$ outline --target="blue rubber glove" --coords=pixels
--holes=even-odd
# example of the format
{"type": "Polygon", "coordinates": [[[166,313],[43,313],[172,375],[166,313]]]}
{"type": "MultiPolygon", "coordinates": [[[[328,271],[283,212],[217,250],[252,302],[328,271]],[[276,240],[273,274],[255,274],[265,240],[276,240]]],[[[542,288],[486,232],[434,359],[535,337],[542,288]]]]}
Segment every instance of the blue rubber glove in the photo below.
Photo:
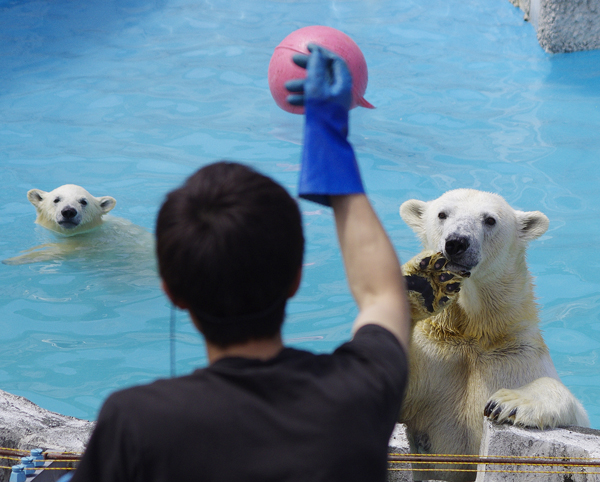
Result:
{"type": "Polygon", "coordinates": [[[308,46],[311,55],[296,55],[293,59],[296,64],[307,69],[307,79],[293,80],[286,83],[286,87],[292,94],[287,98],[291,105],[305,105],[305,121],[304,138],[298,196],[327,206],[331,206],[330,195],[345,195],[365,192],[353,149],[347,139],[348,133],[348,113],[352,100],[352,78],[345,61],[335,54],[319,46],[312,44],[308,46]]]}

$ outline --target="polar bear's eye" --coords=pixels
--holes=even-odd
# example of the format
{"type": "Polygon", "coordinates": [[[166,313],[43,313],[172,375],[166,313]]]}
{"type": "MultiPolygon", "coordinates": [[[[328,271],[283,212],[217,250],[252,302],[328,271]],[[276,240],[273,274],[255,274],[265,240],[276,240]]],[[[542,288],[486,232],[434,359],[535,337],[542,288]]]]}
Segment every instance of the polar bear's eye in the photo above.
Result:
{"type": "Polygon", "coordinates": [[[58,197],[56,198],[55,198],[53,202],[56,204],[60,202],[60,198],[58,197]]]}
{"type": "Polygon", "coordinates": [[[86,199],[82,199],[79,201],[82,206],[86,206],[88,204],[86,199]]]}
{"type": "Polygon", "coordinates": [[[486,217],[484,223],[489,226],[493,226],[497,223],[496,222],[495,218],[491,217],[486,217]]]}
{"type": "Polygon", "coordinates": [[[441,212],[438,214],[438,218],[442,220],[447,218],[447,216],[445,212],[441,212]]]}

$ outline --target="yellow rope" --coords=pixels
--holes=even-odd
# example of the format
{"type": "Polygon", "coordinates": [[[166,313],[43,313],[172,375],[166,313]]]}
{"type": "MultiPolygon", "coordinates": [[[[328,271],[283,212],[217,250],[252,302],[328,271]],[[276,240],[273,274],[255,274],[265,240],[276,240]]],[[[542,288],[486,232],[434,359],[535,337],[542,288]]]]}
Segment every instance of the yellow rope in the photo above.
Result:
{"type": "MultiPolygon", "coordinates": [[[[600,472],[586,472],[564,471],[545,471],[523,470],[499,470],[485,469],[481,471],[499,473],[510,473],[533,474],[553,474],[576,475],[585,475],[600,474],[600,472]]],[[[436,469],[432,468],[432,469],[421,468],[417,471],[426,471],[433,472],[437,471],[452,472],[477,472],[477,469],[436,469]]],[[[390,468],[387,470],[394,471],[412,471],[412,468],[390,468]]]]}
{"type": "Polygon", "coordinates": [[[597,458],[583,457],[569,457],[547,456],[521,456],[499,455],[483,455],[441,454],[420,454],[398,453],[389,453],[388,455],[398,456],[419,457],[466,457],[466,458],[470,457],[482,459],[489,458],[521,459],[533,459],[556,460],[577,460],[594,461],[598,460],[597,458]]]}
{"type": "MultiPolygon", "coordinates": [[[[482,464],[487,465],[510,465],[514,466],[529,465],[556,466],[563,467],[590,467],[589,465],[581,464],[571,464],[566,462],[564,463],[557,462],[553,463],[535,463],[529,464],[521,462],[503,462],[489,463],[481,462],[482,464]]],[[[425,461],[388,461],[388,463],[393,464],[434,464],[443,465],[447,464],[458,465],[468,465],[472,463],[466,461],[462,462],[444,461],[437,461],[433,462],[425,461]]],[[[423,469],[417,469],[420,470],[425,470],[423,469]]]]}
{"type": "MultiPolygon", "coordinates": [[[[78,462],[81,460],[79,459],[44,459],[45,461],[52,462],[78,462]]],[[[9,460],[18,461],[20,462],[23,457],[19,457],[1,456],[0,454],[0,459],[3,460],[9,460]]]]}
{"type": "MultiPolygon", "coordinates": [[[[38,467],[34,468],[29,468],[25,469],[27,472],[33,470],[44,470],[42,471],[49,470],[64,470],[62,471],[69,470],[74,470],[77,468],[73,467],[38,467]]],[[[4,469],[11,470],[13,466],[0,466],[0,469],[4,469]]]]}
{"type": "MultiPolygon", "coordinates": [[[[450,461],[434,461],[430,462],[424,461],[387,461],[391,464],[416,464],[467,465],[471,463],[478,463],[486,465],[510,465],[514,466],[529,465],[536,465],[585,468],[585,465],[574,463],[568,461],[596,461],[596,458],[584,457],[518,456],[508,456],[504,455],[490,456],[451,454],[415,454],[391,453],[387,455],[403,457],[424,457],[473,458],[473,462],[465,461],[456,462],[450,461]],[[556,460],[560,462],[528,464],[522,461],[527,460],[556,460]],[[493,459],[502,459],[507,461],[486,463],[486,458],[493,459]]],[[[510,470],[490,469],[486,467],[482,471],[493,473],[538,474],[590,475],[600,475],[600,472],[571,471],[529,470],[510,470]]],[[[417,471],[426,472],[444,471],[449,472],[477,472],[478,469],[429,468],[418,468],[417,471]]],[[[75,467],[39,467],[35,470],[75,470],[75,467]]],[[[80,459],[45,459],[49,462],[78,462],[80,459]]],[[[389,467],[389,471],[412,471],[413,467],[389,467]]],[[[28,453],[24,450],[0,447],[0,449],[13,452],[28,453]]],[[[0,456],[0,459],[20,461],[21,457],[0,456]]],[[[82,455],[82,452],[58,452],[62,455],[82,455]]],[[[0,466],[0,469],[11,469],[11,466],[0,466]]],[[[47,454],[51,452],[43,452],[47,454]]]]}
{"type": "MultiPolygon", "coordinates": [[[[548,460],[552,459],[559,460],[563,460],[567,457],[549,456],[519,456],[497,455],[484,455],[462,454],[419,454],[397,453],[388,453],[388,455],[399,456],[408,456],[415,457],[413,456],[426,457],[479,457],[480,459],[489,458],[523,459],[538,459],[540,458],[548,460]]],[[[62,454],[83,455],[83,452],[54,451],[50,450],[42,453],[46,454],[53,453],[62,454]]],[[[0,450],[3,450],[17,452],[23,452],[29,454],[29,450],[0,447],[0,450]]],[[[597,460],[596,458],[584,457],[568,457],[569,460],[585,460],[592,461],[597,460]]]]}
{"type": "Polygon", "coordinates": [[[23,457],[16,457],[4,456],[0,456],[0,459],[6,460],[10,460],[21,461],[21,458],[23,457]]]}
{"type": "Polygon", "coordinates": [[[46,471],[47,470],[74,470],[77,468],[73,467],[41,467],[38,469],[46,471]]]}
{"type": "Polygon", "coordinates": [[[414,454],[390,453],[389,456],[395,456],[401,459],[406,457],[406,460],[388,460],[388,464],[401,464],[412,465],[408,467],[389,467],[388,470],[393,471],[446,472],[481,472],[516,474],[552,474],[575,475],[600,475],[600,472],[593,472],[585,471],[586,468],[595,468],[600,461],[596,458],[586,457],[503,456],[489,456],[450,454],[414,454]],[[448,468],[444,467],[430,468],[411,467],[418,464],[443,465],[484,465],[484,468],[448,468]],[[545,467],[581,468],[581,471],[567,470],[533,470],[535,465],[545,467]],[[509,469],[491,469],[490,466],[532,466],[532,469],[525,470],[509,469]],[[464,459],[459,461],[445,460],[434,460],[433,458],[459,458],[464,459]],[[428,458],[433,460],[420,460],[428,458]],[[593,462],[591,464],[585,462],[593,462]]]}

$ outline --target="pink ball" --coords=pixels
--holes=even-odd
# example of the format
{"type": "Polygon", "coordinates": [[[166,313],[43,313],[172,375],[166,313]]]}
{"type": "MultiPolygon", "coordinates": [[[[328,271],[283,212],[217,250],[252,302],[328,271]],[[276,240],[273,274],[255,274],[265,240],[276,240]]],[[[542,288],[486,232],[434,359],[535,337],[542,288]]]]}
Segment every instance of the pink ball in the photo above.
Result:
{"type": "Polygon", "coordinates": [[[347,35],[340,31],[330,27],[322,26],[308,26],[297,30],[288,35],[276,48],[271,58],[268,70],[268,79],[270,91],[277,105],[285,111],[297,114],[304,114],[304,107],[290,105],[286,99],[289,94],[284,85],[287,81],[306,77],[306,70],[293,63],[292,56],[298,53],[308,54],[307,45],[311,43],[317,44],[337,54],[345,60],[349,68],[353,81],[352,96],[353,98],[351,108],[358,106],[370,108],[375,108],[363,97],[366,90],[368,78],[368,73],[365,59],[358,45],[347,35]]]}

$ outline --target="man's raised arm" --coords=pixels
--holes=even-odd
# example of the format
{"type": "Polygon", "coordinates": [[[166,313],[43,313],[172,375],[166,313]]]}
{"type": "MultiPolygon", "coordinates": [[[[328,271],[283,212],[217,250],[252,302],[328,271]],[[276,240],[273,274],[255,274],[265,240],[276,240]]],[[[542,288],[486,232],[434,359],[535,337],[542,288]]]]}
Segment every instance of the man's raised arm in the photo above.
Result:
{"type": "Polygon", "coordinates": [[[316,45],[309,45],[310,56],[296,55],[293,62],[307,69],[307,79],[287,82],[286,86],[292,94],[287,100],[294,105],[304,105],[306,116],[301,170],[299,184],[300,197],[333,207],[338,235],[350,288],[360,311],[353,328],[354,332],[366,324],[376,324],[385,327],[397,337],[404,347],[408,347],[410,336],[410,312],[400,265],[392,245],[378,218],[365,194],[353,149],[347,140],[348,130],[348,113],[352,97],[352,79],[346,64],[340,57],[316,45]]]}
{"type": "Polygon", "coordinates": [[[338,236],[344,260],[349,286],[359,308],[359,314],[354,322],[353,331],[355,332],[365,324],[378,324],[392,332],[401,342],[406,349],[409,345],[410,335],[410,312],[404,284],[404,280],[397,257],[388,237],[365,195],[334,196],[331,200],[334,211],[338,236]]]}

